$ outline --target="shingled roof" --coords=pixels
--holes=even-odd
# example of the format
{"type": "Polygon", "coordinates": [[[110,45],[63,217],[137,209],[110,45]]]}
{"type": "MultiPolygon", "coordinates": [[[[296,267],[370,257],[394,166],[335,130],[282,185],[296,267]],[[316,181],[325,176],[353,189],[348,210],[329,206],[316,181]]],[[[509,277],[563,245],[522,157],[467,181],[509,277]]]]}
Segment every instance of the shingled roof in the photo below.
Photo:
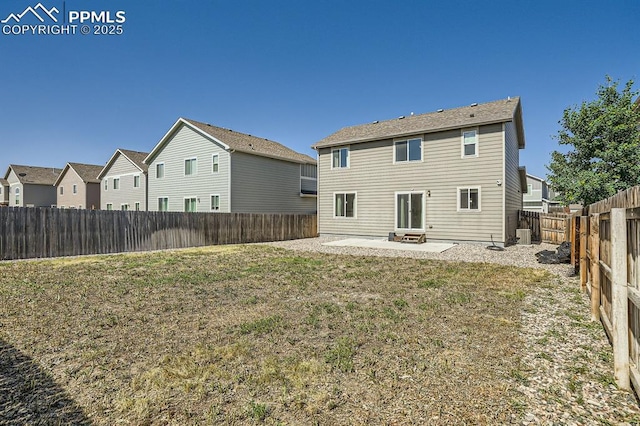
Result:
{"type": "Polygon", "coordinates": [[[9,184],[7,180],[3,178],[0,178],[0,185],[5,186],[9,186],[9,184]]]}
{"type": "Polygon", "coordinates": [[[113,164],[118,156],[121,155],[125,156],[130,161],[140,170],[145,173],[148,171],[148,165],[143,162],[145,158],[150,154],[148,153],[129,150],[118,148],[114,153],[104,167],[103,166],[97,176],[98,179],[102,179],[106,173],[113,164]]]}
{"type": "Polygon", "coordinates": [[[520,148],[524,148],[524,131],[522,122],[520,98],[515,97],[481,104],[473,104],[468,106],[416,115],[399,117],[395,119],[353,126],[344,128],[323,139],[312,146],[314,149],[398,137],[481,125],[502,122],[515,121],[520,143],[520,148]]]}
{"type": "Polygon", "coordinates": [[[225,149],[284,160],[304,164],[316,164],[316,160],[307,155],[299,153],[277,142],[251,135],[242,133],[229,129],[219,127],[189,119],[180,118],[156,146],[145,160],[148,164],[168,141],[170,135],[182,124],[189,126],[192,129],[223,144],[225,149]]]}
{"type": "Polygon", "coordinates": [[[53,186],[58,177],[62,171],[62,169],[47,167],[42,167],[18,165],[10,165],[5,174],[5,179],[7,179],[12,169],[19,180],[21,184],[49,185],[53,186]]]}
{"type": "Polygon", "coordinates": [[[85,183],[101,183],[97,176],[102,170],[103,166],[98,165],[94,165],[79,163],[68,163],[59,175],[54,184],[57,186],[60,182],[69,169],[72,168],[82,180],[85,183]]]}

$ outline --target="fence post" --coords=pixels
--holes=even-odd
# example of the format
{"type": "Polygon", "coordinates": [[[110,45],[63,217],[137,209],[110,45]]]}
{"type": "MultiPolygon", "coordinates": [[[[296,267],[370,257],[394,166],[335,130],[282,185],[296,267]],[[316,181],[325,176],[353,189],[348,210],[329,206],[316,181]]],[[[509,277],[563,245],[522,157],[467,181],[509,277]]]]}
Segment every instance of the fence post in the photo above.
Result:
{"type": "Polygon", "coordinates": [[[577,263],[577,259],[580,242],[578,237],[578,231],[579,225],[578,216],[572,216],[571,219],[570,239],[571,243],[571,264],[576,271],[577,263]]]}
{"type": "Polygon", "coordinates": [[[590,215],[590,231],[591,239],[590,244],[591,266],[591,317],[593,321],[600,321],[600,260],[600,234],[599,229],[600,219],[598,213],[590,215]]]}
{"type": "Polygon", "coordinates": [[[611,211],[611,248],[612,302],[612,331],[614,366],[614,376],[617,386],[624,390],[630,390],[629,359],[628,324],[627,266],[627,260],[626,209],[614,207],[611,211]]]}
{"type": "Polygon", "coordinates": [[[588,243],[588,230],[589,218],[585,216],[580,216],[580,225],[579,236],[580,240],[579,255],[579,259],[580,281],[582,290],[586,292],[586,289],[588,278],[587,245],[588,243]]]}

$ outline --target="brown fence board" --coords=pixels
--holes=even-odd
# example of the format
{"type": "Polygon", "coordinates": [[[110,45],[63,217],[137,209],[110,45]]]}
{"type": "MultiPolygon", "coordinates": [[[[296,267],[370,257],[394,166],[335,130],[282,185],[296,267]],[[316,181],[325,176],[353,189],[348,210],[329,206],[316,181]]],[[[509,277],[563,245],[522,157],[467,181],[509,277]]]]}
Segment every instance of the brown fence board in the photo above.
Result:
{"type": "Polygon", "coordinates": [[[317,215],[291,214],[204,213],[120,211],[80,210],[48,208],[0,208],[0,260],[141,251],[191,247],[210,245],[273,241],[290,239],[317,237],[317,215]]]}

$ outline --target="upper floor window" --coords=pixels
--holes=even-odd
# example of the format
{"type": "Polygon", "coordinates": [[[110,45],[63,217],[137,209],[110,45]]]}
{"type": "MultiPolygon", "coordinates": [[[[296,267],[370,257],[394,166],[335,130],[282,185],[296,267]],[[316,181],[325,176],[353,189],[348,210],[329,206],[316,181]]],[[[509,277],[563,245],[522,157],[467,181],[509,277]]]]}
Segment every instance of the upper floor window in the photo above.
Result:
{"type": "Polygon", "coordinates": [[[164,176],[164,163],[157,163],[156,166],[156,178],[163,178],[164,176]]]}
{"type": "Polygon", "coordinates": [[[212,172],[215,173],[219,172],[219,156],[218,154],[214,154],[212,157],[212,172]]]}
{"type": "Polygon", "coordinates": [[[185,169],[184,174],[187,175],[194,175],[196,174],[197,160],[196,158],[192,158],[190,159],[185,159],[185,169]]]}
{"type": "Polygon", "coordinates": [[[20,188],[16,188],[15,191],[15,204],[18,205],[20,204],[20,188]]]}
{"type": "Polygon", "coordinates": [[[75,184],[73,184],[72,191],[73,194],[77,194],[77,185],[75,184]]]}
{"type": "Polygon", "coordinates": [[[471,157],[478,156],[478,136],[476,130],[469,130],[463,131],[462,138],[462,157],[471,157]]]}
{"type": "Polygon", "coordinates": [[[64,187],[60,186],[59,190],[59,194],[62,195],[64,195],[64,187]]]}
{"type": "Polygon", "coordinates": [[[421,151],[422,140],[418,138],[395,142],[395,162],[418,161],[422,161],[422,149],[421,151]]]}
{"type": "Polygon", "coordinates": [[[349,148],[340,148],[332,150],[332,168],[349,168],[349,148]]]}
{"type": "Polygon", "coordinates": [[[139,188],[140,186],[140,175],[134,175],[133,178],[133,187],[135,188],[139,188]]]}
{"type": "Polygon", "coordinates": [[[114,190],[118,190],[119,188],[119,183],[120,179],[118,178],[114,178],[113,181],[113,188],[114,190]]]}
{"type": "Polygon", "coordinates": [[[531,184],[527,184],[527,190],[526,194],[531,195],[533,191],[533,185],[531,184]]]}
{"type": "Polygon", "coordinates": [[[107,191],[108,189],[108,180],[109,179],[105,178],[104,183],[104,190],[107,191]]]}
{"type": "Polygon", "coordinates": [[[300,175],[302,178],[313,179],[317,179],[317,166],[314,164],[301,164],[300,167],[300,175]]]}

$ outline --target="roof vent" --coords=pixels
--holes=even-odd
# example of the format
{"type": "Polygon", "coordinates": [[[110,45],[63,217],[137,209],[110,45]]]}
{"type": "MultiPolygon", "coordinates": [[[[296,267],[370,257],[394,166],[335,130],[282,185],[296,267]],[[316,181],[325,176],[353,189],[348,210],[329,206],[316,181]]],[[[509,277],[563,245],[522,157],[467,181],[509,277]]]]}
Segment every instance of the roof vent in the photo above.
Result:
{"type": "Polygon", "coordinates": [[[380,121],[377,120],[373,121],[372,125],[373,124],[378,124],[379,122],[380,121]]]}
{"type": "Polygon", "coordinates": [[[473,117],[475,117],[475,115],[476,114],[472,113],[468,116],[473,117]]]}
{"type": "Polygon", "coordinates": [[[473,103],[469,106],[474,107],[478,105],[478,103],[473,103]]]}
{"type": "Polygon", "coordinates": [[[25,177],[26,175],[27,174],[23,172],[18,174],[20,177],[25,177]]]}
{"type": "Polygon", "coordinates": [[[413,116],[414,114],[414,112],[412,112],[411,111],[410,116],[413,116]]]}
{"type": "Polygon", "coordinates": [[[438,109],[437,112],[440,113],[444,111],[444,109],[438,109]]]}
{"type": "Polygon", "coordinates": [[[401,116],[397,119],[404,119],[405,118],[404,114],[403,116],[401,116]]]}
{"type": "Polygon", "coordinates": [[[509,96],[508,95],[507,102],[510,102],[511,101],[511,97],[509,96]]]}

